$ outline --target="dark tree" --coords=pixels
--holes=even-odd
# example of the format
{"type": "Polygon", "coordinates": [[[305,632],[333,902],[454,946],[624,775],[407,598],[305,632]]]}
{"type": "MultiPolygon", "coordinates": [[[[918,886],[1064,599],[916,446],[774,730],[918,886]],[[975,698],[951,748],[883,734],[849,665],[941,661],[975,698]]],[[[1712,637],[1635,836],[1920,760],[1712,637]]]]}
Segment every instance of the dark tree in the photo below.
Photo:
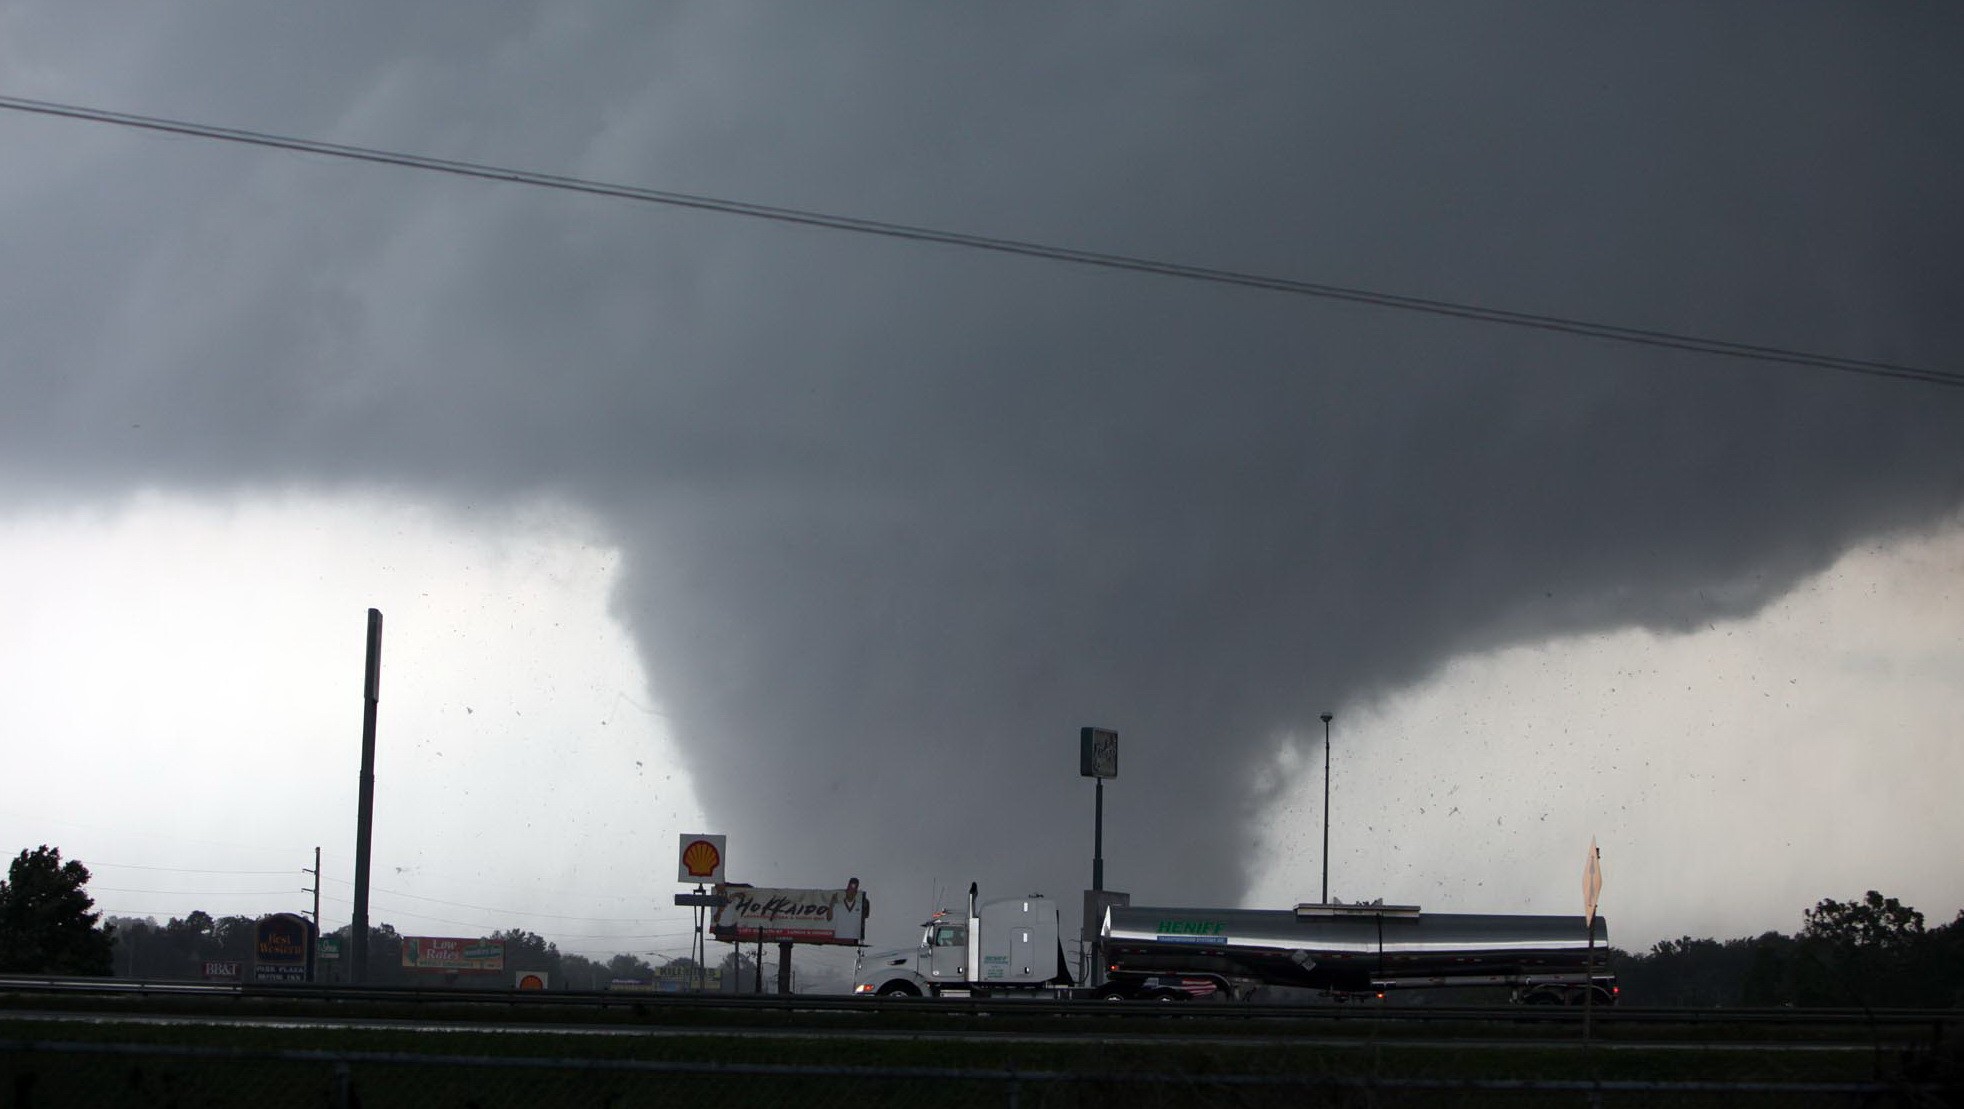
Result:
{"type": "Polygon", "coordinates": [[[504,943],[506,967],[511,970],[558,972],[562,958],[555,944],[534,933],[522,929],[514,928],[493,933],[487,938],[504,943]]]}
{"type": "Polygon", "coordinates": [[[611,976],[606,967],[599,962],[579,954],[562,953],[560,977],[555,980],[558,987],[582,990],[600,990],[607,985],[611,976]]]}
{"type": "Polygon", "coordinates": [[[615,954],[606,964],[606,968],[611,978],[622,979],[632,979],[645,982],[654,980],[655,970],[647,961],[632,954],[615,954]]]}
{"type": "Polygon", "coordinates": [[[93,911],[93,902],[84,888],[90,877],[89,870],[77,861],[62,862],[59,851],[44,845],[34,850],[21,852],[10,865],[7,880],[0,883],[0,972],[40,974],[110,975],[113,941],[110,932],[98,925],[100,914],[93,911]]]}
{"type": "Polygon", "coordinates": [[[1925,931],[1923,913],[1871,889],[1862,900],[1843,903],[1825,899],[1804,914],[1803,929],[1796,938],[1796,992],[1799,1005],[1911,1005],[1944,1003],[1942,984],[1926,964],[1934,947],[1925,931]]]}
{"type": "Polygon", "coordinates": [[[1751,941],[1737,940],[1696,939],[1688,936],[1656,943],[1648,954],[1633,957],[1617,952],[1612,960],[1626,1002],[1636,1005],[1711,1008],[1739,1005],[1742,986],[1754,954],[1751,941]]]}
{"type": "Polygon", "coordinates": [[[1870,889],[1863,900],[1841,903],[1827,898],[1805,913],[1801,938],[1821,941],[1835,947],[1880,950],[1901,950],[1920,940],[1925,931],[1923,913],[1870,889]]]}

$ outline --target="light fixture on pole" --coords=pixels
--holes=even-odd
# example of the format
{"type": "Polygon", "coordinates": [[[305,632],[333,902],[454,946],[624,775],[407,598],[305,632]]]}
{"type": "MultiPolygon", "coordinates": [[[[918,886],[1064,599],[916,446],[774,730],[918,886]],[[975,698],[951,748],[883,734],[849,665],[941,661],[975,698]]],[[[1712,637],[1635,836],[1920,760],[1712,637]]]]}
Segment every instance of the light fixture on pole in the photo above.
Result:
{"type": "Polygon", "coordinates": [[[1330,783],[1330,761],[1331,757],[1330,736],[1330,726],[1334,715],[1325,711],[1320,717],[1325,727],[1325,773],[1323,814],[1324,818],[1323,839],[1323,867],[1321,900],[1323,904],[1329,904],[1328,878],[1329,874],[1330,783]]]}

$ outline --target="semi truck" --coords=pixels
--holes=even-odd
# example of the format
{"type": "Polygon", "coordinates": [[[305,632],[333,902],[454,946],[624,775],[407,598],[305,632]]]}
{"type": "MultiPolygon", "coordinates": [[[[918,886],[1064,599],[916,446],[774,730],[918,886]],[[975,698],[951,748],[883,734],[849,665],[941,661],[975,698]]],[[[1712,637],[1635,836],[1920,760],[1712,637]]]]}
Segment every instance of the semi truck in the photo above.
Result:
{"type": "Polygon", "coordinates": [[[855,969],[855,994],[883,997],[1016,995],[1123,1000],[1249,999],[1261,987],[1297,987],[1341,999],[1374,996],[1403,988],[1506,987],[1516,1002],[1531,1004],[1615,1003],[1614,977],[1599,967],[1607,953],[1607,923],[1599,916],[1588,930],[1572,916],[1422,913],[1418,907],[1375,904],[1301,904],[1293,910],[1263,910],[1111,906],[1099,926],[1100,981],[1076,982],[1062,948],[1058,905],[1040,894],[981,903],[972,884],[966,915],[943,910],[928,919],[917,947],[862,954],[855,969]]]}

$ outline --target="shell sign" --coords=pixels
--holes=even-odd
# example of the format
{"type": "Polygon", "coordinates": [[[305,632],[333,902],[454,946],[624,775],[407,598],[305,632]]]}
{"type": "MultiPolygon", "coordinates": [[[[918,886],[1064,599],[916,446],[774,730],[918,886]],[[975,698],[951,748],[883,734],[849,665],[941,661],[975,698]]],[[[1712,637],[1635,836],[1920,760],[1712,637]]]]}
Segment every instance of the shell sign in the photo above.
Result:
{"type": "Polygon", "coordinates": [[[678,881],[687,883],[714,884],[723,882],[725,878],[725,835],[693,835],[685,834],[680,837],[678,881]]]}

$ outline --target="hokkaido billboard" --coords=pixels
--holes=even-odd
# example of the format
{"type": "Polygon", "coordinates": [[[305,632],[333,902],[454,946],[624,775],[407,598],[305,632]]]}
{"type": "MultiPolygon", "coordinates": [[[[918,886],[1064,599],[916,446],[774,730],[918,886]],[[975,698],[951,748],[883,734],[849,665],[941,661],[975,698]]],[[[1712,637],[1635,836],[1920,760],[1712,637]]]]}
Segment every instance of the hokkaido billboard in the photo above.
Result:
{"type": "Polygon", "coordinates": [[[428,937],[403,937],[401,951],[402,967],[421,970],[498,972],[504,970],[504,945],[502,941],[474,939],[428,937]]]}
{"type": "Polygon", "coordinates": [[[779,889],[732,885],[718,886],[716,891],[728,900],[718,911],[711,932],[721,942],[786,942],[815,944],[860,945],[864,932],[864,923],[869,911],[869,900],[855,877],[842,889],[779,889]]]}

